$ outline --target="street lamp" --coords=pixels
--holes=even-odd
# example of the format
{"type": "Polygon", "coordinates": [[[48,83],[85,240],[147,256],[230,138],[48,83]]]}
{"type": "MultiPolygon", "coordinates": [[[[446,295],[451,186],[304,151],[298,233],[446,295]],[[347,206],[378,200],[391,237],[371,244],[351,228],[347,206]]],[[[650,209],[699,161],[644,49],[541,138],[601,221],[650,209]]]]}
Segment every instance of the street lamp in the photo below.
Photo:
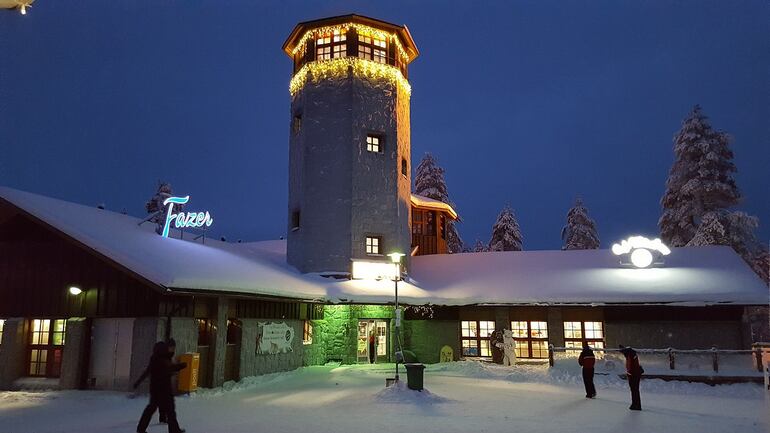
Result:
{"type": "Polygon", "coordinates": [[[82,293],[82,289],[79,289],[81,288],[75,286],[71,286],[70,288],[69,286],[69,293],[74,296],[80,295],[82,293]]]}
{"type": "Polygon", "coordinates": [[[398,367],[399,363],[399,354],[403,355],[400,340],[400,331],[401,314],[398,302],[398,282],[400,279],[401,271],[400,273],[401,258],[406,255],[402,253],[395,252],[388,255],[396,268],[394,273],[395,293],[395,322],[396,345],[397,345],[395,369],[395,382],[399,382],[399,371],[398,367]]]}

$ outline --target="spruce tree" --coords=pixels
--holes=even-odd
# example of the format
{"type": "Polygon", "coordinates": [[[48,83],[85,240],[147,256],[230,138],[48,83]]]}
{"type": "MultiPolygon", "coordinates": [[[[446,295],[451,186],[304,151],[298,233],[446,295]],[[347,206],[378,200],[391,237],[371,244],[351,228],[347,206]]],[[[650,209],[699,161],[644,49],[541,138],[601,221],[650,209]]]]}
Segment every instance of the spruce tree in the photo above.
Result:
{"type": "Polygon", "coordinates": [[[599,249],[600,242],[595,223],[588,215],[588,211],[583,205],[582,199],[578,198],[572,208],[568,211],[567,220],[567,224],[562,229],[561,236],[565,243],[562,250],[589,249],[599,249]]]}
{"type": "Polygon", "coordinates": [[[520,228],[513,211],[508,205],[499,214],[492,230],[492,234],[488,248],[489,251],[522,251],[522,236],[520,228]]]}
{"type": "Polygon", "coordinates": [[[675,160],[666,183],[666,190],[661,200],[663,213],[659,221],[662,240],[672,246],[677,247],[686,245],[694,236],[703,216],[709,212],[726,209],[737,204],[740,199],[740,193],[732,176],[736,169],[732,161],[733,154],[729,147],[729,137],[725,133],[713,130],[700,108],[697,104],[684,121],[680,130],[674,137],[674,148],[675,160]]]}
{"type": "MultiPolygon", "coordinates": [[[[444,176],[444,169],[437,165],[435,158],[427,152],[417,167],[414,180],[415,184],[414,191],[415,194],[434,199],[448,204],[454,208],[454,204],[450,200],[444,176]]],[[[447,221],[446,228],[446,240],[449,253],[458,253],[463,251],[463,242],[456,228],[456,223],[460,222],[459,217],[457,221],[447,221]]]]}
{"type": "Polygon", "coordinates": [[[477,239],[473,247],[470,251],[471,252],[483,252],[487,251],[487,247],[481,240],[477,239]]]}

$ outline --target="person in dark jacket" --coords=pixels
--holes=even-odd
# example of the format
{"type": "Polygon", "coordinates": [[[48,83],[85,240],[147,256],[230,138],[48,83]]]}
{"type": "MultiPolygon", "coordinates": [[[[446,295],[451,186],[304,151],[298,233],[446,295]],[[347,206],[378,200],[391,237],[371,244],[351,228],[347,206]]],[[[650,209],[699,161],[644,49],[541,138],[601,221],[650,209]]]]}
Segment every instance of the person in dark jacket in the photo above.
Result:
{"type": "MultiPolygon", "coordinates": [[[[133,385],[133,389],[137,389],[142,382],[150,375],[150,365],[149,362],[147,367],[142,374],[133,385]]],[[[176,348],[176,344],[174,339],[170,338],[167,342],[167,349],[173,358],[176,348]]],[[[166,414],[163,407],[158,407],[159,417],[159,423],[163,424],[167,424],[167,419],[166,414]]]]}
{"type": "Polygon", "coordinates": [[[586,398],[595,398],[597,394],[593,381],[595,361],[595,357],[591,347],[589,346],[587,341],[583,341],[582,344],[583,349],[579,356],[578,361],[579,365],[582,366],[582,374],[584,385],[586,392],[586,398]]]}
{"type": "Polygon", "coordinates": [[[150,420],[156,409],[162,410],[166,415],[166,419],[169,433],[180,433],[185,432],[179,426],[177,422],[171,383],[171,378],[173,374],[185,368],[187,364],[183,363],[177,364],[173,363],[173,352],[170,352],[168,344],[164,342],[157,342],[153,348],[153,354],[148,367],[150,379],[150,400],[143,412],[137,427],[137,433],[145,433],[150,420]]]}
{"type": "Polygon", "coordinates": [[[369,352],[369,356],[370,364],[374,364],[376,357],[376,338],[374,332],[375,331],[370,331],[369,337],[368,340],[369,352]]]}
{"type": "Polygon", "coordinates": [[[630,347],[625,347],[620,344],[621,353],[625,356],[626,364],[626,370],[632,397],[632,403],[629,409],[641,411],[641,402],[639,389],[641,377],[644,371],[639,362],[637,352],[630,347]]]}

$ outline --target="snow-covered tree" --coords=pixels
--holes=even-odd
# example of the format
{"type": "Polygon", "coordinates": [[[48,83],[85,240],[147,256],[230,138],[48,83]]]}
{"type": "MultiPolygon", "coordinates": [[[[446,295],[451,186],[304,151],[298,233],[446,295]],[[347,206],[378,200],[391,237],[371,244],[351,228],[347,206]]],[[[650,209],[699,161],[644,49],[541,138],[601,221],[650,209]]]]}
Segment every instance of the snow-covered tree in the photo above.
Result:
{"type": "Polygon", "coordinates": [[[492,230],[492,234],[488,248],[489,251],[522,251],[522,236],[520,228],[513,211],[508,205],[499,214],[492,230]]]}
{"type": "MultiPolygon", "coordinates": [[[[441,201],[448,204],[454,208],[456,206],[450,200],[444,176],[444,169],[439,166],[434,157],[427,152],[417,167],[414,180],[415,185],[414,190],[415,194],[441,201]]],[[[458,253],[463,251],[463,242],[457,230],[456,224],[461,221],[447,221],[446,228],[446,240],[449,253],[458,253]]]]}
{"type": "Polygon", "coordinates": [[[488,251],[487,247],[481,240],[477,239],[472,249],[469,250],[469,252],[483,252],[488,251]]]}
{"type": "MultiPolygon", "coordinates": [[[[162,211],[166,208],[163,204],[166,199],[172,196],[173,192],[170,183],[159,181],[157,191],[150,200],[146,202],[145,207],[148,214],[153,216],[148,220],[158,224],[158,234],[162,229],[162,227],[165,222],[165,216],[162,211]]],[[[175,205],[175,209],[181,211],[184,205],[175,205]]]]}
{"type": "Polygon", "coordinates": [[[579,197],[572,208],[568,211],[567,220],[567,224],[562,229],[561,236],[564,243],[563,250],[586,249],[599,249],[600,242],[595,223],[588,215],[588,211],[584,206],[582,201],[579,197]]]}
{"type": "Polygon", "coordinates": [[[674,148],[675,160],[666,183],[666,190],[661,200],[663,213],[659,221],[662,239],[670,245],[676,247],[686,245],[695,234],[702,218],[706,213],[728,208],[737,204],[740,199],[740,193],[732,176],[736,169],[732,161],[733,154],[729,147],[729,138],[727,134],[712,129],[707,118],[702,112],[700,106],[696,105],[684,121],[680,130],[674,137],[674,148]]]}

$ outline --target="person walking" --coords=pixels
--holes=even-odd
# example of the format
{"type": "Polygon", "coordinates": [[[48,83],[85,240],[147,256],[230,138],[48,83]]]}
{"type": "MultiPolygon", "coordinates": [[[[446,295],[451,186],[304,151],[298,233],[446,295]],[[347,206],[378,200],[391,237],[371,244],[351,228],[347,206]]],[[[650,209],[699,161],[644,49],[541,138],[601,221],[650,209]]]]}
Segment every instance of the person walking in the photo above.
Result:
{"type": "Polygon", "coordinates": [[[587,341],[583,341],[582,344],[583,349],[578,358],[578,363],[582,368],[582,374],[584,385],[586,392],[586,398],[595,398],[597,394],[593,380],[594,376],[595,357],[592,348],[589,346],[587,341]]]}
{"type": "Polygon", "coordinates": [[[639,362],[637,352],[630,347],[625,347],[620,344],[621,353],[625,356],[626,364],[626,370],[630,389],[632,398],[632,403],[629,409],[633,410],[642,411],[641,407],[640,390],[639,391],[641,377],[644,372],[644,370],[639,362]]]}
{"type": "MultiPolygon", "coordinates": [[[[136,390],[139,386],[150,374],[150,363],[148,363],[148,366],[133,385],[133,389],[136,390]]],[[[167,343],[167,348],[169,353],[171,353],[172,359],[175,352],[176,346],[175,340],[172,338],[170,338],[167,343]]],[[[164,407],[158,407],[159,417],[159,423],[163,424],[167,424],[167,419],[164,407]]]]}
{"type": "Polygon", "coordinates": [[[157,342],[153,348],[153,353],[148,367],[150,380],[150,400],[143,412],[137,427],[137,433],[146,433],[146,429],[156,409],[159,409],[165,413],[169,433],[182,433],[186,430],[180,429],[176,416],[173,394],[171,384],[171,377],[174,373],[186,368],[186,363],[181,363],[177,364],[173,363],[173,351],[170,351],[168,342],[157,342]]]}

